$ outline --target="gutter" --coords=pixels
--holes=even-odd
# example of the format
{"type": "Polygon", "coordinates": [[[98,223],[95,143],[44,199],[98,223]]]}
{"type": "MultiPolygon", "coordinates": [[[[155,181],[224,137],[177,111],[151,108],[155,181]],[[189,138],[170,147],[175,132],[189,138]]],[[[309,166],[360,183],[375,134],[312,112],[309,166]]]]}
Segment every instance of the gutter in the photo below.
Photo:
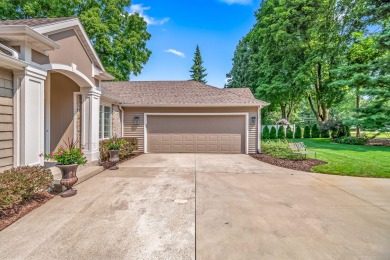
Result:
{"type": "Polygon", "coordinates": [[[179,104],[131,104],[121,103],[121,106],[124,107],[264,107],[258,104],[232,104],[228,103],[224,104],[179,104]]]}

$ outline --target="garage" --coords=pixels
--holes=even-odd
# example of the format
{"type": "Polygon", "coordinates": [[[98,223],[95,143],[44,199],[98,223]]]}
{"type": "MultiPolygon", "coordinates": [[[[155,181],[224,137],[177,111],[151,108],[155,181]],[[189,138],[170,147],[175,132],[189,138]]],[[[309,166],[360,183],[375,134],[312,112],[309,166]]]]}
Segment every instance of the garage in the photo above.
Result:
{"type": "Polygon", "coordinates": [[[199,115],[185,114],[183,115],[147,115],[146,140],[147,152],[152,153],[246,153],[246,119],[245,115],[199,115]]]}

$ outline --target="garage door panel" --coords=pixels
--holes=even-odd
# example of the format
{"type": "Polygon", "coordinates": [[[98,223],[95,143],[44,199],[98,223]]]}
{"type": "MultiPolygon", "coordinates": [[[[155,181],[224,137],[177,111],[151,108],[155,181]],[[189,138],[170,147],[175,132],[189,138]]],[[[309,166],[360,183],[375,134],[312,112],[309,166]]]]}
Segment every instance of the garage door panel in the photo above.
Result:
{"type": "Polygon", "coordinates": [[[147,151],[153,153],[178,153],[182,152],[191,153],[244,153],[245,149],[245,116],[189,116],[148,116],[147,135],[148,142],[148,147],[147,151]]]}

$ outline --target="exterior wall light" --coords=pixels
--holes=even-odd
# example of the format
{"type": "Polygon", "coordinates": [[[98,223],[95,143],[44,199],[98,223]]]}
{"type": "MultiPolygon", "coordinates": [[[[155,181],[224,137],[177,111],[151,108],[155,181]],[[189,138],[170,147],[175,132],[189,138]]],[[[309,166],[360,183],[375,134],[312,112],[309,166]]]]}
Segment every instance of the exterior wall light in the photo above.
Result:
{"type": "Polygon", "coordinates": [[[134,116],[133,122],[135,125],[139,125],[140,123],[140,119],[137,115],[135,118],[134,116]]]}
{"type": "Polygon", "coordinates": [[[256,116],[251,116],[250,118],[250,122],[252,125],[256,124],[256,116]]]}

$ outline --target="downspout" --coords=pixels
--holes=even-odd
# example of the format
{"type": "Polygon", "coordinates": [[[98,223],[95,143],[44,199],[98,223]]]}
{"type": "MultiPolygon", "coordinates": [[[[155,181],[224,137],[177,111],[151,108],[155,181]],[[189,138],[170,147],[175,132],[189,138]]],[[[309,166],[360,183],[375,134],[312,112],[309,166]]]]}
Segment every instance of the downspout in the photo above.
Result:
{"type": "Polygon", "coordinates": [[[121,137],[124,137],[124,111],[122,107],[120,106],[118,106],[121,112],[121,137]]]}
{"type": "Polygon", "coordinates": [[[257,138],[258,142],[257,147],[257,152],[258,154],[261,153],[261,135],[260,137],[261,120],[260,115],[261,117],[261,112],[260,112],[262,107],[260,105],[258,108],[258,115],[257,117],[258,121],[257,138]]]}

